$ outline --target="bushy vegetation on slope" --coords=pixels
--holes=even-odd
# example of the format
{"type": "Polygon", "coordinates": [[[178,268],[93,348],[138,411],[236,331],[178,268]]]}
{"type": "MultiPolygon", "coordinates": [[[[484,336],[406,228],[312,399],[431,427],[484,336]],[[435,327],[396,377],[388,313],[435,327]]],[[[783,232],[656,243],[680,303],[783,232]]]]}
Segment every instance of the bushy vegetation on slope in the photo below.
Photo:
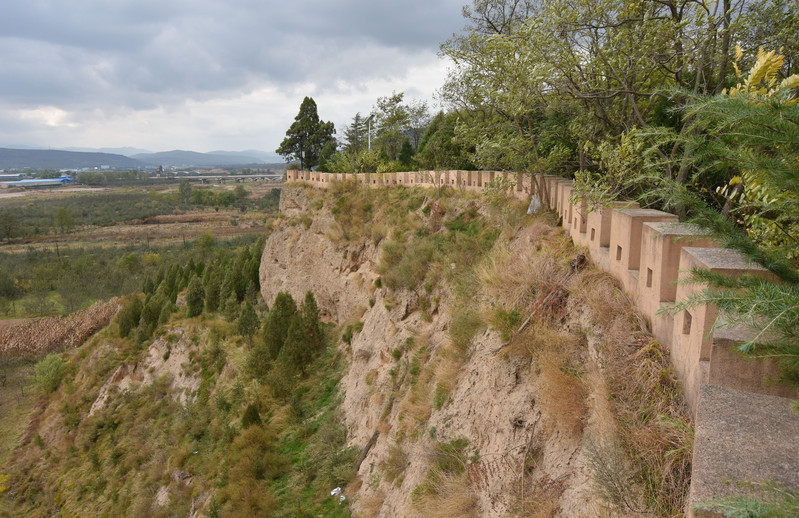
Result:
{"type": "Polygon", "coordinates": [[[329,495],[331,489],[350,480],[357,451],[345,448],[346,432],[337,417],[337,381],[345,365],[335,343],[337,331],[321,323],[314,296],[309,291],[299,309],[289,295],[281,293],[272,308],[280,308],[282,301],[295,310],[286,329],[277,329],[257,291],[261,243],[199,262],[160,268],[144,281],[144,292],[128,296],[113,325],[76,350],[46,357],[36,368],[45,390],[31,424],[12,460],[0,470],[6,480],[0,503],[0,515],[48,516],[60,512],[69,515],[187,515],[193,507],[208,516],[349,516],[348,508],[329,495]],[[175,381],[197,378],[196,398],[186,397],[176,388],[175,381]],[[177,372],[155,370],[154,364],[165,365],[173,354],[187,355],[177,372]],[[129,372],[133,383],[126,391],[102,386],[119,382],[129,372]],[[108,398],[90,413],[98,394],[108,398]],[[263,349],[277,353],[255,362],[263,349]],[[184,294],[185,306],[175,304],[180,293],[184,294]]]}
{"type": "MultiPolygon", "coordinates": [[[[0,314],[13,317],[46,315],[56,313],[71,313],[98,300],[140,291],[150,279],[167,274],[170,269],[174,270],[170,278],[177,279],[178,273],[175,269],[180,268],[180,282],[169,289],[174,290],[186,280],[185,265],[190,263],[202,273],[205,263],[225,262],[236,253],[236,248],[248,245],[259,250],[263,247],[263,237],[259,240],[253,235],[217,241],[210,232],[206,232],[193,241],[183,245],[147,248],[140,246],[111,247],[63,245],[56,249],[30,249],[21,253],[0,253],[0,314]]],[[[250,283],[257,282],[257,275],[250,283]]]]}

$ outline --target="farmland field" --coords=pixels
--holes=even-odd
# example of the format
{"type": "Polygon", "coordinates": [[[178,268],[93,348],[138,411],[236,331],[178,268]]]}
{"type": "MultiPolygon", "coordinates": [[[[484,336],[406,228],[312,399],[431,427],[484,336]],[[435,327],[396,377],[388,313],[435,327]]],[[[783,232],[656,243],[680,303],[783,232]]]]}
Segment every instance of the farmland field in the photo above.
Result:
{"type": "Polygon", "coordinates": [[[221,253],[252,244],[269,231],[272,218],[277,215],[280,184],[263,182],[208,186],[183,182],[179,184],[133,187],[73,188],[0,193],[0,320],[67,314],[86,308],[98,300],[140,291],[142,283],[175,264],[210,262],[221,253]]]}

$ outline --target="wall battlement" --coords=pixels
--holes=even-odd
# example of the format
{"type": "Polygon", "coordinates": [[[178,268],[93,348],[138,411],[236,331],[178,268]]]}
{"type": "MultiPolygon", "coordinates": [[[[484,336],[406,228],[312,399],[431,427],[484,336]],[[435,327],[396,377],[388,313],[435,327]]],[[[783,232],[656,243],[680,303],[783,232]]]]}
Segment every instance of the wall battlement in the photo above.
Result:
{"type": "Polygon", "coordinates": [[[547,199],[549,205],[560,217],[564,230],[577,246],[584,247],[598,268],[614,276],[651,324],[653,336],[670,350],[671,359],[695,422],[696,436],[688,516],[694,516],[690,503],[745,492],[735,481],[741,481],[740,465],[747,465],[746,482],[772,481],[799,490],[799,440],[799,416],[791,412],[788,398],[799,399],[799,390],[770,382],[777,374],[776,365],[766,360],[745,358],[734,351],[745,338],[746,330],[715,327],[718,310],[711,306],[700,306],[674,314],[664,310],[671,304],[685,299],[702,288],[686,281],[692,267],[705,268],[728,275],[753,274],[768,277],[770,273],[734,251],[720,248],[701,228],[679,223],[677,216],[656,210],[639,208],[634,202],[623,202],[592,211],[584,200],[572,200],[572,181],[559,177],[545,175],[543,185],[533,181],[532,175],[491,171],[426,171],[354,175],[288,170],[286,182],[303,182],[325,189],[334,181],[356,181],[374,188],[397,185],[435,187],[446,186],[467,191],[484,191],[487,187],[505,189],[517,198],[528,200],[534,194],[547,199]],[[770,425],[741,414],[754,398],[764,401],[760,413],[775,413],[761,418],[778,424],[785,440],[762,441],[763,435],[772,433],[770,425]],[[747,452],[720,449],[714,435],[726,422],[737,423],[734,443],[750,445],[747,452]],[[758,458],[774,458],[778,446],[783,463],[759,463],[758,458]]]}

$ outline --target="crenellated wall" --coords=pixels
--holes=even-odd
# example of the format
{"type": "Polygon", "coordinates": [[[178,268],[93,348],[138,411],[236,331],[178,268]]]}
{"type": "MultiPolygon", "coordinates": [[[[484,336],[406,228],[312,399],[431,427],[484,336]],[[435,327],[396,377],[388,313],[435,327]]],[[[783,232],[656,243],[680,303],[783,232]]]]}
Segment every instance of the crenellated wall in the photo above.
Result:
{"type": "Polygon", "coordinates": [[[720,248],[700,227],[680,223],[677,216],[656,210],[642,209],[634,202],[621,202],[592,211],[584,200],[574,200],[572,182],[561,177],[545,176],[541,193],[529,174],[485,171],[429,171],[349,175],[289,170],[287,182],[303,182],[325,189],[331,182],[352,179],[375,188],[393,185],[447,186],[467,191],[482,191],[488,186],[503,186],[517,198],[528,200],[534,194],[547,198],[549,207],[559,215],[563,228],[577,246],[584,247],[597,267],[614,276],[651,324],[653,337],[670,349],[671,359],[695,422],[695,439],[692,478],[687,516],[695,516],[691,503],[751,491],[734,485],[736,481],[758,482],[768,480],[793,488],[799,488],[799,416],[790,410],[790,398],[799,399],[799,390],[773,383],[778,371],[773,362],[743,357],[734,350],[747,336],[746,330],[715,327],[718,310],[711,306],[698,306],[675,314],[665,310],[669,305],[687,298],[703,288],[685,281],[692,268],[707,269],[727,275],[751,274],[769,277],[770,273],[734,251],[720,248]],[[763,462],[772,458],[781,462],[763,462]]]}
{"type": "Polygon", "coordinates": [[[482,191],[489,185],[506,187],[508,191],[516,197],[522,199],[529,199],[532,192],[531,176],[517,173],[493,171],[468,171],[460,170],[438,171],[425,171],[382,173],[339,174],[310,171],[288,170],[286,174],[286,182],[303,182],[315,187],[326,188],[332,181],[356,181],[374,188],[393,185],[401,185],[435,187],[446,186],[466,191],[482,191]]]}

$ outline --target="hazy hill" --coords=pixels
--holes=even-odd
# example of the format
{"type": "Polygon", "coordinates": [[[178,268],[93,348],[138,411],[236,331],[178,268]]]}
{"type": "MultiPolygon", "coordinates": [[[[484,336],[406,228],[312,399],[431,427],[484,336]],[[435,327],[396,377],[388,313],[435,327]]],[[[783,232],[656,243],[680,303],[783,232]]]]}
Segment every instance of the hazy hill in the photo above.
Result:
{"type": "Polygon", "coordinates": [[[130,157],[136,154],[151,153],[151,150],[127,146],[125,147],[104,147],[100,148],[82,147],[68,147],[63,149],[69,151],[88,152],[96,152],[118,154],[130,157]]]}
{"type": "Polygon", "coordinates": [[[263,159],[234,152],[210,153],[200,153],[191,151],[177,150],[163,152],[140,154],[133,155],[134,158],[150,165],[177,166],[215,166],[261,164],[264,163],[263,159]]]}
{"type": "Polygon", "coordinates": [[[273,152],[268,152],[252,149],[241,151],[226,151],[220,150],[210,151],[209,154],[227,156],[231,156],[252,157],[258,159],[259,162],[272,163],[283,163],[284,161],[283,157],[273,152]]]}
{"type": "Polygon", "coordinates": [[[108,166],[115,169],[133,169],[146,165],[139,160],[118,154],[94,152],[78,152],[58,150],[26,149],[20,149],[0,148],[0,169],[20,169],[24,168],[41,169],[75,169],[80,168],[108,166]]]}

